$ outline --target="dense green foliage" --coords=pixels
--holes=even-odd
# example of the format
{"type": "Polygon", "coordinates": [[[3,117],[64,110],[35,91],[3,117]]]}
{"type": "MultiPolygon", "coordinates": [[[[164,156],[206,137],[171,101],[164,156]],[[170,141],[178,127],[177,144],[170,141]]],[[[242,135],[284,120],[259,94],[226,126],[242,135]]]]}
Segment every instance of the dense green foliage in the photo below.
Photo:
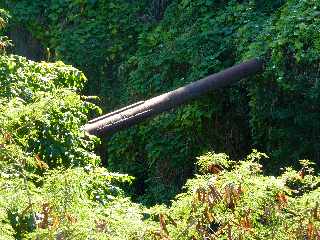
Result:
{"type": "MultiPolygon", "coordinates": [[[[298,172],[299,159],[313,159],[316,163],[315,168],[319,169],[320,101],[318,78],[320,49],[319,34],[320,5],[318,1],[283,0],[271,1],[251,0],[247,1],[187,0],[157,1],[162,3],[161,13],[153,14],[156,1],[129,1],[83,0],[53,1],[1,0],[1,6],[9,10],[12,16],[11,27],[24,26],[47,48],[45,60],[60,60],[72,64],[85,72],[89,78],[88,84],[82,72],[61,62],[51,63],[36,63],[14,55],[0,56],[0,209],[1,237],[7,239],[35,238],[64,239],[286,239],[316,239],[320,237],[319,187],[320,180],[308,160],[299,161],[303,168],[298,172]],[[260,57],[266,60],[264,72],[232,87],[211,93],[184,107],[157,117],[150,121],[115,135],[106,143],[108,169],[136,176],[134,199],[148,205],[169,201],[192,174],[196,157],[210,150],[227,152],[234,159],[246,159],[242,161],[231,161],[228,155],[209,153],[199,158],[195,167],[199,174],[187,181],[184,192],[178,195],[169,206],[160,205],[149,208],[131,202],[120,187],[129,190],[126,183],[134,181],[132,177],[113,173],[99,166],[100,159],[92,152],[99,139],[86,135],[80,128],[89,118],[102,112],[80,95],[79,91],[100,96],[102,109],[108,110],[170,90],[252,57],[260,57]],[[270,153],[270,158],[256,151],[245,157],[253,147],[270,153]],[[262,175],[263,170],[279,177],[262,175]]],[[[7,38],[1,37],[1,52],[10,43],[7,38]]],[[[8,15],[1,11],[0,27],[6,23],[8,15]]]]}
{"type": "Polygon", "coordinates": [[[186,191],[178,195],[170,208],[164,209],[152,209],[156,212],[160,212],[160,229],[153,233],[160,239],[317,239],[319,235],[320,220],[318,203],[320,195],[319,189],[320,179],[314,176],[312,168],[309,161],[301,161],[303,168],[298,172],[288,167],[278,178],[261,175],[262,170],[259,161],[268,156],[254,151],[243,160],[237,163],[231,161],[227,155],[209,153],[199,158],[198,163],[201,175],[197,175],[194,179],[189,179],[185,187],[186,191]]]}
{"type": "Polygon", "coordinates": [[[8,38],[8,37],[4,35],[5,28],[8,22],[9,16],[8,12],[2,9],[0,9],[0,53],[2,54],[6,52],[7,47],[12,46],[11,42],[8,38]]]}
{"type": "Polygon", "coordinates": [[[15,79],[7,82],[11,87],[2,92],[1,101],[0,174],[0,239],[163,239],[232,239],[236,238],[251,239],[316,239],[320,233],[320,219],[319,198],[320,178],[316,176],[310,162],[306,160],[301,161],[302,168],[299,172],[289,167],[277,178],[263,175],[259,161],[269,158],[264,154],[254,151],[242,161],[234,162],[225,154],[209,153],[198,158],[196,167],[198,175],[188,181],[183,192],[173,200],[171,206],[155,206],[148,209],[129,200],[119,186],[132,181],[132,177],[110,172],[106,169],[97,166],[98,159],[91,151],[94,142],[79,129],[86,120],[86,115],[94,106],[82,100],[75,92],[74,86],[81,86],[85,79],[79,71],[60,62],[55,64],[35,63],[16,56],[2,56],[0,60],[3,71],[1,82],[5,83],[6,75],[15,79]],[[28,93],[18,91],[23,83],[28,93]],[[51,150],[51,155],[40,151],[47,148],[51,150]],[[61,146],[66,154],[57,155],[52,153],[61,153],[61,146]],[[48,135],[40,135],[43,130],[47,129],[48,135]],[[45,140],[56,139],[50,143],[45,140]],[[37,138],[39,143],[33,141],[37,138]],[[75,154],[73,148],[78,150],[75,154]]]}
{"type": "Polygon", "coordinates": [[[48,159],[47,165],[52,166],[68,166],[73,165],[77,166],[96,162],[97,158],[85,149],[92,150],[93,145],[79,127],[87,121],[87,113],[96,108],[91,104],[83,102],[74,90],[84,84],[85,77],[81,72],[62,63],[51,64],[45,63],[37,63],[31,62],[21,57],[13,56],[1,56],[0,63],[1,88],[0,95],[1,107],[0,120],[2,128],[2,134],[10,136],[9,143],[13,138],[13,143],[17,143],[24,152],[37,154],[48,159]]]}
{"type": "Polygon", "coordinates": [[[262,76],[255,83],[250,85],[251,107],[251,124],[255,143],[272,153],[274,160],[281,159],[281,166],[294,163],[298,159],[302,157],[314,159],[319,165],[319,142],[320,130],[318,122],[320,118],[319,112],[320,94],[318,81],[319,77],[319,53],[320,49],[318,32],[320,18],[319,14],[320,6],[317,1],[288,1],[266,24],[256,43],[252,44],[250,55],[254,54],[257,45],[265,45],[258,48],[260,53],[265,53],[270,59],[262,76]]]}
{"type": "Polygon", "coordinates": [[[121,0],[114,3],[111,1],[65,1],[55,0],[53,1],[14,1],[2,1],[2,4],[7,6],[13,16],[11,23],[13,28],[22,23],[26,25],[31,31],[47,48],[45,60],[52,60],[61,59],[83,70],[86,74],[90,76],[90,83],[87,87],[87,90],[90,94],[99,95],[104,99],[104,108],[110,109],[110,104],[116,102],[117,77],[118,79],[119,66],[129,54],[135,51],[138,32],[142,32],[143,26],[141,9],[142,4],[129,1],[121,0]]]}
{"type": "Polygon", "coordinates": [[[76,69],[61,62],[53,63],[36,63],[14,55],[0,56],[0,83],[1,87],[0,96],[0,180],[0,239],[41,239],[45,238],[54,239],[84,239],[88,238],[103,239],[122,239],[127,234],[140,234],[137,228],[126,229],[126,226],[140,221],[141,215],[139,208],[124,197],[124,192],[117,186],[132,181],[132,177],[108,172],[105,168],[98,168],[99,158],[92,151],[97,139],[87,135],[81,130],[81,126],[88,120],[89,114],[100,109],[85,101],[75,92],[83,87],[86,79],[82,73],[76,69]],[[122,221],[113,220],[118,216],[122,221]]]}
{"type": "Polygon", "coordinates": [[[243,157],[253,146],[270,153],[271,157],[265,164],[270,171],[277,171],[278,167],[296,163],[301,158],[310,158],[319,161],[319,91],[318,87],[319,41],[318,37],[319,3],[315,1],[282,0],[276,1],[188,1],[166,1],[159,11],[167,10],[154,17],[153,12],[156,1],[119,1],[115,3],[108,1],[54,1],[2,1],[13,15],[12,26],[21,25],[25,26],[48,48],[47,59],[61,59],[82,69],[90,77],[86,92],[96,94],[102,97],[101,107],[108,110],[167,91],[252,57],[260,56],[266,59],[266,67],[263,74],[241,83],[230,89],[217,91],[173,113],[165,114],[143,125],[116,135],[108,143],[107,152],[109,166],[113,169],[131,173],[137,177],[150,198],[144,200],[151,203],[156,199],[169,199],[172,195],[168,189],[172,187],[172,194],[176,191],[176,186],[181,186],[186,176],[191,175],[194,157],[208,150],[224,151],[236,157],[243,157]],[[153,188],[156,181],[158,188],[153,188]]]}

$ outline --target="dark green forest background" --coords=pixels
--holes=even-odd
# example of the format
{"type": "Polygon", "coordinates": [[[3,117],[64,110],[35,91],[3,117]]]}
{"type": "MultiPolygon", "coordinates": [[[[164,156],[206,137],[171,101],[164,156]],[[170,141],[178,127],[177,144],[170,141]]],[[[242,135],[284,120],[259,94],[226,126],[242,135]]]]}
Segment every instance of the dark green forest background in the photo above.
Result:
{"type": "Polygon", "coordinates": [[[319,23],[320,9],[317,1],[280,0],[272,1],[170,0],[137,1],[127,0],[112,1],[102,0],[54,0],[12,1],[2,1],[5,8],[10,10],[11,18],[10,23],[11,35],[20,34],[17,28],[28,33],[38,44],[34,56],[38,60],[54,61],[61,60],[83,70],[89,80],[85,88],[85,94],[100,96],[99,105],[107,112],[140,100],[152,97],[221,70],[252,57],[261,57],[266,59],[265,71],[261,74],[245,80],[227,89],[215,91],[183,107],[115,135],[104,141],[105,161],[109,169],[135,175],[138,180],[135,192],[141,201],[150,204],[169,200],[193,172],[194,158],[208,151],[225,152],[234,158],[241,158],[255,148],[270,155],[270,159],[264,162],[266,172],[276,174],[278,168],[298,163],[298,159],[309,158],[320,164],[319,147],[320,142],[319,67],[320,52],[319,23]]]}

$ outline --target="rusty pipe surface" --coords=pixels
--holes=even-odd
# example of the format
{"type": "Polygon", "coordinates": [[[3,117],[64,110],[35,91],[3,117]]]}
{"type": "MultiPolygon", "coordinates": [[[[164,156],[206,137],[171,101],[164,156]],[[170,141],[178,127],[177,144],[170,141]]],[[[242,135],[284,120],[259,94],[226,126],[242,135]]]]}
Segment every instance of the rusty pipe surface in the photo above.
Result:
{"type": "Polygon", "coordinates": [[[84,125],[83,129],[90,134],[97,135],[102,135],[109,134],[124,128],[127,128],[148,118],[177,107],[188,101],[206,93],[211,90],[227,86],[243,78],[251,76],[263,70],[263,61],[258,59],[252,59],[240,64],[239,64],[217,73],[204,78],[195,82],[191,83],[172,91],[163,94],[145,101],[141,101],[118,110],[89,121],[88,124],[84,125]]]}

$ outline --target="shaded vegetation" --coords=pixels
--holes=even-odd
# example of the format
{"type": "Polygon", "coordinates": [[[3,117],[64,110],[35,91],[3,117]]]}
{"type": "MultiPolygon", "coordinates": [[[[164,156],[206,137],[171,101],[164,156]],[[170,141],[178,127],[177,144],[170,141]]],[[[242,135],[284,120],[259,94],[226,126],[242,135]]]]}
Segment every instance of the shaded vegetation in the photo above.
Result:
{"type": "Polygon", "coordinates": [[[320,239],[319,178],[319,83],[319,36],[320,4],[316,1],[281,0],[277,1],[221,1],[215,0],[127,1],[85,0],[51,1],[1,0],[0,5],[11,13],[12,18],[2,9],[0,13],[1,40],[0,46],[0,238],[7,239],[257,239],[320,239]],[[101,166],[101,160],[94,152],[100,140],[83,132],[80,127],[91,118],[111,109],[159,94],[230,66],[252,57],[263,57],[266,61],[265,72],[232,87],[211,93],[183,107],[115,135],[106,144],[107,166],[101,166]],[[10,29],[18,25],[25,28],[46,47],[46,62],[36,63],[19,56],[6,54],[12,45],[2,29],[10,18],[10,29]],[[99,95],[101,109],[83,95],[99,95]],[[252,147],[269,153],[269,157],[255,150],[251,152],[252,147]]]}
{"type": "Polygon", "coordinates": [[[192,172],[195,157],[209,150],[223,151],[237,158],[243,157],[254,147],[270,153],[270,159],[264,163],[268,171],[276,173],[278,168],[297,163],[299,158],[309,158],[319,162],[319,110],[318,78],[319,50],[318,37],[319,5],[317,1],[280,0],[276,1],[166,1],[159,18],[153,14],[157,1],[123,1],[115,3],[108,1],[35,1],[31,4],[27,1],[5,1],[13,16],[12,25],[25,25],[48,49],[48,59],[61,59],[82,69],[90,77],[86,93],[98,95],[102,98],[100,105],[108,110],[159,94],[218,71],[249,58],[259,56],[268,60],[263,74],[228,89],[217,91],[171,113],[165,114],[147,123],[116,135],[109,141],[106,149],[108,166],[112,169],[132,174],[138,177],[139,183],[135,193],[148,193],[140,200],[151,204],[155,201],[169,200],[192,172]]]}

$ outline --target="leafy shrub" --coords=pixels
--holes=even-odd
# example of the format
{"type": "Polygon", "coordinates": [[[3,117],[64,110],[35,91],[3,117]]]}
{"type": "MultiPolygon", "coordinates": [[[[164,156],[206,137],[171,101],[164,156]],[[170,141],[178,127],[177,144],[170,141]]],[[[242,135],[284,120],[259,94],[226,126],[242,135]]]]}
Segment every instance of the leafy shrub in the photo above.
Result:
{"type": "MultiPolygon", "coordinates": [[[[221,165],[220,171],[216,171],[202,175],[198,175],[193,179],[188,180],[184,193],[179,194],[173,202],[171,208],[155,207],[151,210],[152,217],[159,222],[160,227],[151,231],[156,239],[279,239],[316,239],[320,234],[319,201],[320,177],[313,175],[311,167],[304,161],[304,167],[299,172],[289,168],[278,177],[262,175],[262,167],[259,163],[266,155],[255,151],[244,160],[237,163],[233,162],[230,170],[224,170],[221,165]],[[298,189],[292,186],[292,181],[300,181],[302,186],[313,185],[307,190],[298,189]],[[307,166],[310,171],[305,171],[307,166]]],[[[217,161],[226,162],[226,154],[210,154],[203,157],[209,161],[211,158],[212,164],[216,165],[217,161]]]]}
{"type": "Polygon", "coordinates": [[[54,239],[58,238],[75,239],[134,239],[134,235],[139,236],[143,235],[142,226],[142,209],[124,197],[123,192],[114,185],[120,182],[130,182],[132,178],[125,175],[110,173],[104,169],[95,167],[90,169],[82,168],[48,170],[43,177],[39,179],[37,185],[41,182],[41,187],[37,187],[31,182],[26,182],[21,178],[13,177],[1,178],[1,193],[0,208],[3,213],[1,216],[2,223],[7,223],[2,230],[9,236],[19,239],[29,239],[41,238],[54,239]]]}
{"type": "Polygon", "coordinates": [[[86,102],[76,93],[83,85],[86,79],[81,72],[60,62],[56,63],[37,63],[29,61],[24,58],[10,55],[2,55],[0,59],[0,82],[1,86],[0,99],[0,218],[1,229],[0,239],[36,239],[40,238],[57,239],[84,239],[88,238],[105,239],[124,239],[119,236],[139,236],[143,234],[136,229],[142,224],[128,229],[123,226],[139,222],[142,217],[141,209],[126,198],[119,186],[130,183],[133,179],[127,175],[112,173],[103,168],[98,167],[100,159],[93,152],[97,138],[85,134],[81,127],[87,120],[89,115],[94,111],[100,111],[97,107],[90,103],[86,102]],[[113,220],[113,217],[128,219],[125,221],[113,220]],[[127,206],[128,211],[124,210],[127,206]]]}
{"type": "Polygon", "coordinates": [[[86,81],[86,78],[83,73],[76,69],[61,62],[53,63],[44,63],[46,62],[39,63],[33,62],[22,57],[13,55],[0,55],[1,65],[0,69],[1,79],[1,88],[0,97],[9,100],[16,96],[29,103],[35,99],[34,94],[40,91],[45,92],[51,92],[56,89],[63,88],[68,88],[75,91],[83,88],[86,81]]]}
{"type": "Polygon", "coordinates": [[[17,145],[30,157],[34,157],[41,162],[43,158],[49,166],[68,166],[83,165],[98,161],[97,157],[90,151],[94,146],[93,142],[94,138],[86,136],[84,132],[80,130],[81,126],[86,123],[88,113],[98,109],[91,104],[82,100],[74,91],[84,85],[85,78],[82,73],[75,69],[61,63],[53,64],[40,63],[40,64],[28,61],[24,58],[12,56],[1,56],[0,62],[2,66],[0,74],[1,82],[1,112],[0,116],[1,128],[1,133],[7,143],[17,145]]]}

